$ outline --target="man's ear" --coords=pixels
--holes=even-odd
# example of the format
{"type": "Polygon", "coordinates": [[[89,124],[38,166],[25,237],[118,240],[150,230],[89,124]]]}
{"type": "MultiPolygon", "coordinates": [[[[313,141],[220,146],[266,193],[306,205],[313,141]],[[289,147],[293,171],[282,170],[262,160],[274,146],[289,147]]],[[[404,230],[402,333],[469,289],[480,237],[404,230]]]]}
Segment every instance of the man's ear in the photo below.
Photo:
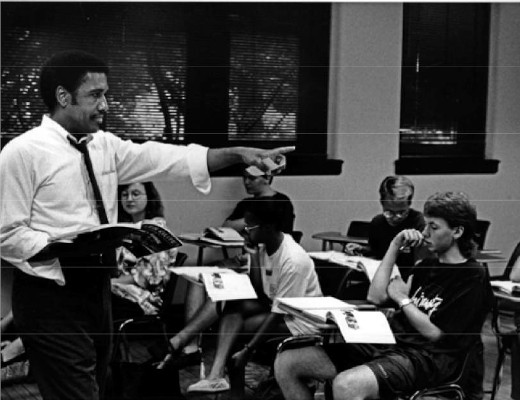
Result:
{"type": "Polygon", "coordinates": [[[70,93],[62,86],[58,86],[56,89],[56,98],[59,105],[63,108],[67,107],[71,102],[72,97],[70,93]]]}

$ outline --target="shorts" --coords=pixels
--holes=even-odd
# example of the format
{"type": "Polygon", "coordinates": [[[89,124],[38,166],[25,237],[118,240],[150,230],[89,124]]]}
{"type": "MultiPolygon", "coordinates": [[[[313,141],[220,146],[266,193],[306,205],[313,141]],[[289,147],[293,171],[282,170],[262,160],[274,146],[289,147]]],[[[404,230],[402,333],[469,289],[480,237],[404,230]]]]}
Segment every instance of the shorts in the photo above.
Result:
{"type": "Polygon", "coordinates": [[[431,384],[432,377],[439,376],[437,368],[428,354],[412,349],[404,349],[397,346],[343,343],[337,343],[324,346],[324,350],[335,366],[338,372],[347,370],[356,366],[365,365],[371,369],[378,382],[380,399],[394,399],[400,394],[410,394],[431,384]]]}

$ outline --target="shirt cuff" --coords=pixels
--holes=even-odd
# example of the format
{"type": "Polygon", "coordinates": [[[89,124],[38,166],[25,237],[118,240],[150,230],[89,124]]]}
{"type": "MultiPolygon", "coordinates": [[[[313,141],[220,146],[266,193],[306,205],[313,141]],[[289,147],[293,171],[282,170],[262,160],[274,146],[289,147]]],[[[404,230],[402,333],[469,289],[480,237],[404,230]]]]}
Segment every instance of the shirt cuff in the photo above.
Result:
{"type": "Polygon", "coordinates": [[[195,144],[190,144],[186,147],[188,151],[187,156],[187,162],[190,173],[190,176],[193,184],[197,190],[206,195],[211,191],[211,182],[207,162],[207,158],[208,148],[206,147],[195,144]]]}

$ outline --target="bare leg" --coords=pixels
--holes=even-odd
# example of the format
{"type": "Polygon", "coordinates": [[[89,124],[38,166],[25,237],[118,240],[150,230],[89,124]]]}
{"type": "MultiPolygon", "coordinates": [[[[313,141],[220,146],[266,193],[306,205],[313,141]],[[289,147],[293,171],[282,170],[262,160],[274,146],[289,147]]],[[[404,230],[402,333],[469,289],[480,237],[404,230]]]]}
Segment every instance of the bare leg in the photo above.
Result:
{"type": "Polygon", "coordinates": [[[375,399],[379,399],[379,387],[376,377],[370,368],[364,365],[360,365],[351,369],[344,371],[337,375],[333,382],[333,398],[337,400],[354,400],[375,399]]]}
{"type": "Polygon", "coordinates": [[[202,306],[186,326],[176,335],[169,340],[174,349],[179,349],[185,346],[191,340],[201,333],[218,320],[219,317],[216,310],[216,303],[214,303],[208,299],[202,306]]]}
{"type": "MultiPolygon", "coordinates": [[[[187,326],[191,320],[195,317],[196,313],[203,307],[206,299],[205,291],[203,287],[192,283],[188,283],[187,291],[185,301],[185,325],[187,326]]],[[[183,345],[185,353],[191,353],[197,350],[200,345],[200,339],[202,332],[201,330],[198,335],[194,335],[183,345]]]]}
{"type": "MultiPolygon", "coordinates": [[[[316,379],[320,380],[333,379],[337,373],[335,367],[321,347],[317,346],[311,346],[298,349],[284,351],[278,355],[275,361],[275,376],[286,400],[312,400],[313,396],[306,384],[312,379],[316,379]]],[[[335,397],[336,400],[340,399],[335,397]]]]}
{"type": "MultiPolygon", "coordinates": [[[[214,361],[210,372],[207,378],[209,380],[225,377],[225,365],[234,344],[239,333],[243,331],[245,321],[258,315],[266,313],[266,309],[257,301],[249,301],[245,300],[231,304],[225,310],[220,322],[217,348],[214,361]]],[[[264,318],[258,318],[256,328],[263,322],[264,318]]]]}

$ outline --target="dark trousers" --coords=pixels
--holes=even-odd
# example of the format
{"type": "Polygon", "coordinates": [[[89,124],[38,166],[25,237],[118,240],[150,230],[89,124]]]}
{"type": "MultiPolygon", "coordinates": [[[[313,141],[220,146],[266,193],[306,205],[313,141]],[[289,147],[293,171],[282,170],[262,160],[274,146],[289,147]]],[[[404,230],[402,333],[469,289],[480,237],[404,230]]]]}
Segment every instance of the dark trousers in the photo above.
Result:
{"type": "Polygon", "coordinates": [[[44,400],[102,400],[111,349],[112,324],[111,307],[110,270],[109,265],[114,266],[114,259],[112,255],[103,259],[98,255],[78,258],[64,258],[60,259],[66,282],[65,286],[60,286],[54,281],[30,276],[17,270],[15,276],[13,286],[13,315],[27,352],[33,374],[44,400]]]}

